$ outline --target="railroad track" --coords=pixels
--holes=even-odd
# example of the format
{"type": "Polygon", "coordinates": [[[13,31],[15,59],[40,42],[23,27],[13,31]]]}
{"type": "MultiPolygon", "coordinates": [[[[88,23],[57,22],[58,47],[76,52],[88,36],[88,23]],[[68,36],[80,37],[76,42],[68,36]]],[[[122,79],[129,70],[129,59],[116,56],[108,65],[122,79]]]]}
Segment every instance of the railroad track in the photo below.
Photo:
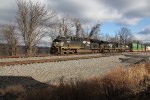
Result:
{"type": "MultiPolygon", "coordinates": [[[[10,61],[6,62],[8,61],[2,62],[0,62],[0,66],[4,66],[17,65],[24,65],[38,63],[54,62],[66,61],[71,60],[88,59],[97,58],[103,57],[107,57],[110,56],[119,55],[115,53],[116,54],[112,53],[111,54],[107,54],[95,55],[85,56],[73,57],[65,58],[65,56],[69,56],[70,55],[65,55],[63,59],[63,57],[61,58],[56,58],[58,57],[54,58],[45,59],[35,60],[26,60],[20,61],[22,60],[18,61],[10,61]]],[[[23,59],[22,57],[21,59],[23,59]]]]}
{"type": "MultiPolygon", "coordinates": [[[[0,59],[15,58],[23,58],[36,57],[45,57],[58,56],[70,56],[79,55],[83,55],[92,54],[90,53],[84,53],[82,54],[65,54],[61,55],[57,54],[59,55],[54,54],[42,55],[35,55],[29,56],[25,55],[15,56],[0,56],[0,59]]],[[[108,54],[108,55],[112,54],[110,55],[117,54],[122,54],[120,53],[102,53],[106,55],[108,54]]],[[[92,53],[95,54],[103,54],[101,53],[92,53]]]]}
{"type": "Polygon", "coordinates": [[[14,58],[22,58],[35,57],[41,57],[52,56],[50,55],[36,55],[30,56],[22,55],[20,56],[0,56],[0,60],[1,59],[14,58]]]}

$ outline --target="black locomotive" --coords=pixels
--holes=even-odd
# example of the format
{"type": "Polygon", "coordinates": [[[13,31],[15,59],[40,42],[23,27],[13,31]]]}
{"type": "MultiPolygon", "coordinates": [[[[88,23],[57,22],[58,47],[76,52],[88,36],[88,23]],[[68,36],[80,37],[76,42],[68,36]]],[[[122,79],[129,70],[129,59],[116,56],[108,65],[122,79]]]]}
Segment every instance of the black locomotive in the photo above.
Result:
{"type": "Polygon", "coordinates": [[[72,37],[68,37],[58,36],[53,42],[52,44],[51,51],[52,54],[70,54],[85,53],[97,53],[112,52],[121,52],[125,51],[126,48],[124,46],[117,43],[110,42],[104,41],[93,39],[84,38],[72,37]]]}

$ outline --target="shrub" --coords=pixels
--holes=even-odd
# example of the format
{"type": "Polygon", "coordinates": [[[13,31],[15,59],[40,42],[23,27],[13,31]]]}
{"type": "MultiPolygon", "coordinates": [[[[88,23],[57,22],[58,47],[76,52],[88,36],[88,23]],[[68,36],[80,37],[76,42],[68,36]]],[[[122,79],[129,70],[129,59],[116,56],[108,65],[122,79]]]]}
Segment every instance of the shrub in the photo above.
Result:
{"type": "Polygon", "coordinates": [[[34,89],[30,91],[29,90],[26,94],[19,98],[19,100],[51,100],[52,98],[52,94],[51,96],[52,93],[50,88],[41,88],[39,89],[34,89]]]}
{"type": "Polygon", "coordinates": [[[12,85],[10,86],[5,87],[7,88],[0,89],[0,96],[4,96],[8,94],[16,94],[25,92],[25,90],[22,85],[12,85]]]}

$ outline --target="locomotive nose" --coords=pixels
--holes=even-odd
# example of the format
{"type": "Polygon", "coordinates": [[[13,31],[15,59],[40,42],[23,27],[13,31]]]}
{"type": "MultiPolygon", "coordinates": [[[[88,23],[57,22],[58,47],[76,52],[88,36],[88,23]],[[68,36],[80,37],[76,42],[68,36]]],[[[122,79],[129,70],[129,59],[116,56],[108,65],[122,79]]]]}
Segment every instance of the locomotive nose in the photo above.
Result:
{"type": "Polygon", "coordinates": [[[53,47],[51,47],[50,52],[51,54],[55,54],[59,51],[58,50],[54,45],[53,47]]]}

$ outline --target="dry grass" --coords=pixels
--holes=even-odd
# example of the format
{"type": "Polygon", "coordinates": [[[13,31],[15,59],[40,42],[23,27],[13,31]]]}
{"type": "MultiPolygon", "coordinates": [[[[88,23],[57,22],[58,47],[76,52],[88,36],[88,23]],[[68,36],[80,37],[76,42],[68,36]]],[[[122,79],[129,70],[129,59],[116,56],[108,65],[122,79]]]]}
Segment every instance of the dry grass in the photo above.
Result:
{"type": "Polygon", "coordinates": [[[16,94],[25,92],[25,90],[22,85],[11,85],[13,86],[9,86],[5,88],[1,89],[0,90],[0,96],[3,96],[9,94],[16,94]]]}
{"type": "Polygon", "coordinates": [[[146,69],[150,75],[150,63],[145,63],[147,64],[144,64],[146,69]]]}
{"type": "Polygon", "coordinates": [[[122,68],[120,68],[112,70],[102,77],[95,77],[91,79],[85,80],[79,80],[71,81],[67,83],[63,83],[62,79],[59,85],[47,88],[35,90],[28,92],[25,96],[20,98],[20,100],[128,100],[126,99],[130,100],[132,99],[137,100],[142,97],[145,100],[146,100],[146,97],[149,98],[149,97],[145,96],[144,90],[145,91],[149,89],[150,89],[150,84],[149,69],[149,65],[147,64],[141,64],[126,68],[128,69],[122,68]],[[144,96],[143,94],[144,92],[144,96]]]}
{"type": "Polygon", "coordinates": [[[12,86],[8,86],[5,88],[1,88],[0,91],[0,99],[5,100],[15,100],[19,97],[20,97],[22,93],[25,93],[25,90],[22,85],[10,85],[12,86]]]}
{"type": "Polygon", "coordinates": [[[52,96],[51,92],[52,94],[52,92],[50,88],[42,88],[40,89],[34,89],[30,91],[18,98],[18,100],[51,100],[52,96]]]}
{"type": "Polygon", "coordinates": [[[132,67],[125,69],[121,68],[113,70],[105,75],[101,80],[103,82],[103,86],[102,86],[104,90],[102,90],[107,92],[104,93],[107,97],[117,99],[122,99],[126,97],[128,97],[132,95],[135,95],[143,91],[144,91],[145,87],[142,85],[141,85],[146,76],[149,76],[148,72],[145,68],[144,64],[139,64],[141,65],[136,65],[132,67]]]}

